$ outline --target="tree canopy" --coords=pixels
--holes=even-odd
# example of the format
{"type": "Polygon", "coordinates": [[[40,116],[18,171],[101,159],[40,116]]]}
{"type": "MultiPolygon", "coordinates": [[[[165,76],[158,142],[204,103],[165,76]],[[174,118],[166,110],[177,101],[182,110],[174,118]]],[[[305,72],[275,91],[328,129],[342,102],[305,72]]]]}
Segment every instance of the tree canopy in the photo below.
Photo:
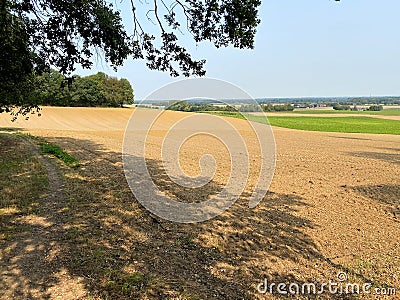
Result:
{"type": "Polygon", "coordinates": [[[132,12],[133,28],[125,28],[120,12],[115,8],[115,3],[102,0],[73,0],[69,1],[49,0],[0,0],[0,110],[8,110],[16,106],[23,107],[19,112],[24,113],[37,105],[30,92],[35,82],[35,77],[50,71],[51,66],[67,77],[69,85],[73,81],[70,77],[78,64],[84,68],[91,68],[94,58],[100,53],[112,67],[117,68],[129,57],[145,60],[149,69],[164,71],[173,76],[205,75],[205,59],[195,60],[178,39],[182,31],[189,32],[195,42],[208,41],[219,47],[231,45],[238,48],[253,48],[256,29],[259,23],[258,14],[259,0],[155,0],[139,4],[148,6],[145,18],[156,25],[156,32],[148,32],[143,24],[143,16],[139,17],[137,2],[130,0],[132,12]]]}
{"type": "Polygon", "coordinates": [[[62,74],[55,70],[51,70],[35,78],[38,87],[31,92],[31,97],[38,105],[63,106],[93,106],[116,107],[121,107],[125,104],[133,104],[134,101],[133,90],[128,80],[123,78],[119,79],[109,76],[104,73],[100,72],[96,74],[83,77],[75,76],[69,87],[64,82],[64,78],[62,74]]]}

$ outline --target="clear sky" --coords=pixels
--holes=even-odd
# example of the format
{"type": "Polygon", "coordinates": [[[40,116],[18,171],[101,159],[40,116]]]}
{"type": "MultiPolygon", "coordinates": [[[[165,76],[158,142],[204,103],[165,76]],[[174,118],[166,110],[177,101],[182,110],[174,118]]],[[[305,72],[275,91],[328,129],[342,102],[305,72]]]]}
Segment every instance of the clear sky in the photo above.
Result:
{"type": "MultiPolygon", "coordinates": [[[[226,80],[237,85],[254,97],[346,96],[400,95],[400,19],[398,15],[400,11],[400,0],[343,0],[339,2],[332,0],[263,0],[259,14],[261,21],[256,37],[255,50],[240,50],[232,48],[216,49],[208,43],[194,44],[186,34],[183,38],[183,44],[189,47],[194,58],[207,58],[206,68],[208,77],[226,80]]],[[[168,83],[182,78],[172,78],[166,73],[148,70],[143,61],[128,60],[116,73],[103,62],[98,61],[91,70],[78,69],[77,73],[83,75],[101,71],[114,76],[127,78],[135,89],[135,99],[142,99],[151,92],[168,83]]],[[[122,4],[118,4],[128,28],[131,27],[129,1],[125,0],[122,4]]],[[[148,28],[152,28],[152,24],[144,19],[148,28]]],[[[153,31],[157,32],[155,25],[153,31]]]]}

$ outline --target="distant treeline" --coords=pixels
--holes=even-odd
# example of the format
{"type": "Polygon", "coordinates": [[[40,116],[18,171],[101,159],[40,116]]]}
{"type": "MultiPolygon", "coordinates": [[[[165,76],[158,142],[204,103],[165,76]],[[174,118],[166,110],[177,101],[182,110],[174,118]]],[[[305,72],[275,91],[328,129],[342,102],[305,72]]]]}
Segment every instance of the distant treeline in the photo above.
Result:
{"type": "Polygon", "coordinates": [[[263,111],[268,112],[274,112],[289,111],[293,111],[295,107],[293,105],[289,104],[274,104],[276,105],[270,104],[263,104],[259,105],[255,104],[244,104],[240,106],[238,110],[241,112],[259,112],[263,111]]]}
{"type": "Polygon", "coordinates": [[[267,104],[265,105],[260,105],[262,106],[264,111],[270,112],[277,111],[292,111],[294,110],[294,106],[290,104],[277,105],[267,104]]]}
{"type": "MultiPolygon", "coordinates": [[[[255,100],[259,105],[275,104],[295,104],[301,107],[316,107],[315,104],[323,104],[328,107],[332,107],[336,103],[343,105],[347,105],[351,106],[358,105],[400,105],[400,96],[386,97],[328,97],[312,98],[314,97],[306,98],[261,98],[253,100],[254,99],[224,99],[223,102],[233,106],[242,105],[250,105],[254,103],[255,100]]],[[[188,103],[203,104],[215,104],[217,100],[211,99],[194,100],[192,98],[188,103]]],[[[168,100],[147,100],[142,103],[145,104],[161,106],[165,106],[168,100]]]]}
{"type": "Polygon", "coordinates": [[[206,103],[190,103],[187,101],[170,101],[169,104],[166,109],[168,110],[181,111],[189,112],[208,111],[237,111],[237,109],[233,106],[217,105],[219,106],[206,103]]]}
{"type": "Polygon", "coordinates": [[[280,98],[272,99],[274,98],[262,99],[256,99],[257,102],[261,104],[272,103],[298,103],[309,104],[314,103],[325,104],[328,106],[332,106],[333,103],[339,103],[343,105],[366,105],[370,104],[389,105],[400,105],[400,96],[391,96],[393,97],[385,96],[380,97],[326,97],[316,98],[312,97],[306,98],[280,98]]]}
{"type": "Polygon", "coordinates": [[[75,76],[67,80],[62,74],[55,70],[51,71],[35,78],[37,86],[36,90],[31,92],[34,103],[41,105],[60,106],[86,106],[121,107],[125,104],[133,104],[134,100],[133,90],[130,83],[127,79],[119,79],[109,76],[104,73],[100,72],[96,74],[83,77],[75,76]]]}
{"type": "Polygon", "coordinates": [[[400,105],[400,97],[368,97],[362,98],[364,97],[360,97],[358,98],[354,98],[350,99],[347,103],[355,104],[359,105],[370,104],[389,105],[400,105]]]}
{"type": "Polygon", "coordinates": [[[276,111],[294,111],[294,106],[289,104],[277,105],[268,104],[264,105],[250,104],[243,104],[239,106],[223,105],[214,105],[206,103],[190,103],[186,101],[180,101],[178,102],[170,102],[170,105],[165,109],[169,110],[190,112],[207,111],[226,111],[231,112],[235,111],[244,112],[258,112],[265,111],[269,112],[276,111]]]}
{"type": "MultiPolygon", "coordinates": [[[[333,103],[333,104],[329,106],[332,106],[334,110],[359,110],[356,105],[353,106],[340,104],[338,103],[333,103]]],[[[383,110],[383,106],[381,105],[371,105],[371,106],[366,109],[366,110],[371,111],[379,111],[383,110]]]]}

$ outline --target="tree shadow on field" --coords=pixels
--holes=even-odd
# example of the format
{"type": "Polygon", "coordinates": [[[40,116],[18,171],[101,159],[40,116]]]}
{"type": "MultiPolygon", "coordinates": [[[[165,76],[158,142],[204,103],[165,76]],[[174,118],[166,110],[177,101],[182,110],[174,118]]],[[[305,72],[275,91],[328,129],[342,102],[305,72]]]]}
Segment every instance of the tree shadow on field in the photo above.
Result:
{"type": "Polygon", "coordinates": [[[400,221],[400,185],[370,185],[366,186],[358,186],[351,188],[360,194],[365,197],[383,204],[387,207],[387,211],[391,213],[394,217],[400,221]]]}
{"type": "Polygon", "coordinates": [[[51,198],[47,190],[47,180],[46,169],[39,161],[29,142],[21,136],[13,134],[2,134],[0,138],[0,147],[1,151],[0,162],[0,187],[1,191],[0,198],[0,291],[1,299],[46,299],[51,296],[45,289],[56,284],[58,280],[51,272],[57,273],[58,268],[53,266],[52,255],[48,252],[51,242],[44,245],[43,240],[53,240],[54,224],[50,221],[56,216],[41,218],[41,210],[46,200],[51,198]]]}
{"type": "Polygon", "coordinates": [[[393,151],[400,152],[400,148],[380,148],[380,149],[393,151]]]}
{"type": "Polygon", "coordinates": [[[0,127],[0,132],[17,132],[22,130],[22,128],[6,127],[0,127]]]}
{"type": "MultiPolygon", "coordinates": [[[[400,165],[400,155],[397,153],[393,153],[375,152],[352,152],[347,154],[354,156],[355,157],[360,157],[384,161],[393,164],[400,165]]],[[[394,149],[389,149],[392,150],[394,149]]]]}
{"type": "Polygon", "coordinates": [[[329,136],[329,137],[341,139],[356,140],[370,141],[372,139],[366,138],[357,137],[341,136],[329,136]]]}
{"type": "MultiPolygon", "coordinates": [[[[328,282],[336,279],[336,275],[342,268],[323,255],[307,232],[315,226],[311,220],[297,215],[297,209],[308,206],[300,196],[293,194],[280,194],[269,192],[261,203],[254,209],[247,208],[249,195],[245,194],[225,213],[209,221],[193,224],[180,224],[163,220],[152,215],[137,202],[130,190],[126,181],[121,160],[121,153],[111,152],[92,141],[69,138],[48,138],[50,142],[61,146],[81,161],[81,168],[73,169],[62,166],[66,203],[64,207],[57,209],[58,214],[62,214],[62,220],[50,210],[39,212],[44,221],[58,224],[59,234],[53,236],[52,242],[62,249],[57,255],[57,263],[40,279],[43,283],[40,298],[52,298],[51,289],[56,284],[64,284],[62,280],[57,280],[53,274],[63,270],[71,277],[80,279],[88,295],[105,299],[245,299],[266,298],[257,292],[257,286],[267,277],[269,282],[284,283],[328,282]]],[[[173,184],[164,170],[160,161],[147,159],[147,165],[153,180],[158,186],[182,201],[201,200],[212,194],[218,193],[223,187],[218,182],[211,182],[204,187],[191,191],[173,184]]],[[[36,280],[29,271],[22,267],[15,271],[15,284],[21,280],[36,280]]],[[[352,299],[351,295],[333,295],[327,292],[317,296],[321,299],[352,299]]],[[[15,240],[16,247],[27,247],[22,241],[15,240]]],[[[316,295],[304,295],[303,299],[314,299],[316,295]]],[[[356,274],[359,279],[369,282],[366,278],[356,274]]],[[[273,298],[281,298],[275,294],[269,296],[273,298]]]]}

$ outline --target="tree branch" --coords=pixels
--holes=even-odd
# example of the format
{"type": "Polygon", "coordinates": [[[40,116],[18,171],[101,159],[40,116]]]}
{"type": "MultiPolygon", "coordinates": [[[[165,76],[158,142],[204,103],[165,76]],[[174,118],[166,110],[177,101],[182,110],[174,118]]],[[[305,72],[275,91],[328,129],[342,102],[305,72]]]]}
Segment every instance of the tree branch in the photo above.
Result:
{"type": "Polygon", "coordinates": [[[161,30],[162,30],[163,35],[165,32],[164,28],[160,19],[159,20],[158,11],[157,0],[154,0],[154,13],[155,15],[161,30]]]}

